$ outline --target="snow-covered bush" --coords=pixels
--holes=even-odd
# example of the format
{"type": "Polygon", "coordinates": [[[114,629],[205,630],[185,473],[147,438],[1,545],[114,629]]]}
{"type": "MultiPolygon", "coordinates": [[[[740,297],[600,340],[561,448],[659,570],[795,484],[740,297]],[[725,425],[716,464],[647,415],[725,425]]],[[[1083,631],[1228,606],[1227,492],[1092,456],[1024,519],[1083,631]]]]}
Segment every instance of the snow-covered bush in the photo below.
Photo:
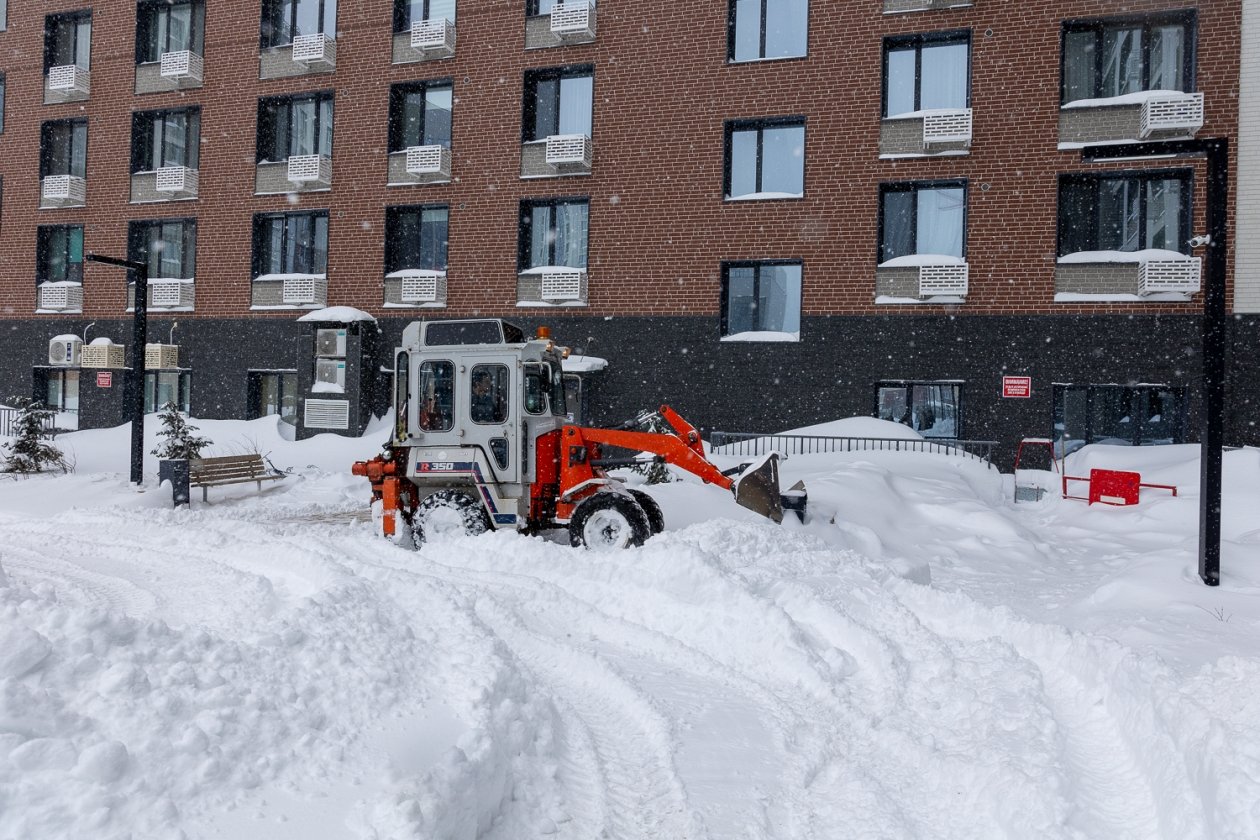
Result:
{"type": "Polygon", "coordinates": [[[172,402],[168,402],[161,410],[158,415],[163,427],[157,432],[158,438],[165,438],[151,453],[161,459],[200,459],[202,450],[212,445],[212,440],[194,434],[199,428],[189,424],[177,406],[172,402]]]}
{"type": "Polygon", "coordinates": [[[49,421],[54,413],[40,401],[21,397],[15,397],[10,400],[18,412],[13,424],[12,433],[14,440],[3,445],[4,471],[24,475],[48,471],[68,472],[70,468],[61,450],[46,440],[51,437],[44,427],[51,425],[49,421]]]}

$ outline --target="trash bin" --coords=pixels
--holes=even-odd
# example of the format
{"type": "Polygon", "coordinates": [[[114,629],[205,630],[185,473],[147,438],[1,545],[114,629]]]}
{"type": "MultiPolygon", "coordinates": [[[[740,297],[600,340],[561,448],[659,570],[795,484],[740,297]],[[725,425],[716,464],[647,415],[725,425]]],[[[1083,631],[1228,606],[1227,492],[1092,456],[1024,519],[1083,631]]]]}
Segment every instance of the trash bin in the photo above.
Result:
{"type": "Polygon", "coordinates": [[[189,463],[187,459],[164,459],[159,462],[159,483],[169,481],[172,489],[173,506],[189,505],[190,499],[190,476],[189,463]]]}

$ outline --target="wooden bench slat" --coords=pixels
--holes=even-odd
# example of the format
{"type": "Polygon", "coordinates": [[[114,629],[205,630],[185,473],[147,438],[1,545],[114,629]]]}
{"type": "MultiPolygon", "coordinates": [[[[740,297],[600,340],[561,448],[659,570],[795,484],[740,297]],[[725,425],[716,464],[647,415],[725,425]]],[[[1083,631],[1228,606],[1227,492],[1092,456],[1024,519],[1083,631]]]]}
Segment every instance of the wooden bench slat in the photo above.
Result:
{"type": "Polygon", "coordinates": [[[189,485],[203,488],[203,500],[207,499],[208,487],[240,483],[256,482],[261,490],[261,482],[282,479],[285,475],[275,473],[266,467],[262,456],[257,454],[250,455],[228,456],[189,460],[189,485]]]}

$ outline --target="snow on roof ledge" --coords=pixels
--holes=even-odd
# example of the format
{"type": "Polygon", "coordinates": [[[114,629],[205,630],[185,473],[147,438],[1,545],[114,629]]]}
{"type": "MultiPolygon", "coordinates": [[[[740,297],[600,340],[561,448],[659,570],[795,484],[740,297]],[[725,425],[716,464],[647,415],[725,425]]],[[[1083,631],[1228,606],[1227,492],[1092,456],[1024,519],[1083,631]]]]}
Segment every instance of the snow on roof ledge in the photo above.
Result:
{"type": "Polygon", "coordinates": [[[92,340],[89,344],[98,346],[101,345],[111,345],[115,343],[109,338],[107,337],[99,337],[92,340]]]}
{"type": "Polygon", "coordinates": [[[345,306],[335,306],[311,311],[296,319],[300,322],[328,322],[351,323],[365,321],[376,322],[376,318],[370,314],[356,308],[345,306]]]}
{"type": "Polygon", "coordinates": [[[607,360],[602,358],[583,355],[571,355],[562,361],[562,370],[567,373],[581,373],[601,371],[607,368],[608,364],[607,360]]]}
{"type": "Polygon", "coordinates": [[[62,334],[53,337],[50,341],[81,341],[81,337],[73,334],[62,334]]]}
{"type": "Polygon", "coordinates": [[[936,254],[912,254],[891,259],[878,264],[878,268],[892,268],[949,265],[966,265],[966,259],[957,256],[936,254]]]}
{"type": "Polygon", "coordinates": [[[1145,249],[1137,251],[1117,251],[1113,250],[1095,251],[1086,251],[1065,255],[1058,258],[1058,264],[1119,263],[1137,263],[1151,261],[1173,260],[1178,261],[1187,261],[1195,259],[1176,251],[1161,249],[1145,249]]]}

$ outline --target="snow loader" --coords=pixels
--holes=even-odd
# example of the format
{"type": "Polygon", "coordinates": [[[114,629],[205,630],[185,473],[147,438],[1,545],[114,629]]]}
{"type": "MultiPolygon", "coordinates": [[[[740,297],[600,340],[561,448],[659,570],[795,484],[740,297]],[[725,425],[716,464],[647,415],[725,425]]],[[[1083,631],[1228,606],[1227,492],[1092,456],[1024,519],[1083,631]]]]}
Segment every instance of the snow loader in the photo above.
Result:
{"type": "MultiPolygon", "coordinates": [[[[574,423],[567,407],[562,363],[570,351],[554,342],[544,327],[531,339],[518,327],[499,319],[417,321],[408,325],[394,357],[395,428],[379,456],[353,464],[352,472],[371,482],[374,516],[383,535],[406,547],[418,547],[436,533],[477,533],[506,527],[530,533],[565,528],[572,545],[606,549],[639,545],[664,527],[663,513],[651,496],[609,475],[607,470],[634,464],[643,452],[732,492],[735,502],[778,522],[783,518],[783,501],[779,490],[777,453],[724,473],[706,457],[698,431],[668,406],[660,406],[659,415],[673,432],[640,432],[642,417],[616,428],[593,428],[574,423]],[[615,458],[609,449],[627,451],[615,458]]],[[[802,492],[790,494],[795,508],[803,504],[802,492]]]]}

